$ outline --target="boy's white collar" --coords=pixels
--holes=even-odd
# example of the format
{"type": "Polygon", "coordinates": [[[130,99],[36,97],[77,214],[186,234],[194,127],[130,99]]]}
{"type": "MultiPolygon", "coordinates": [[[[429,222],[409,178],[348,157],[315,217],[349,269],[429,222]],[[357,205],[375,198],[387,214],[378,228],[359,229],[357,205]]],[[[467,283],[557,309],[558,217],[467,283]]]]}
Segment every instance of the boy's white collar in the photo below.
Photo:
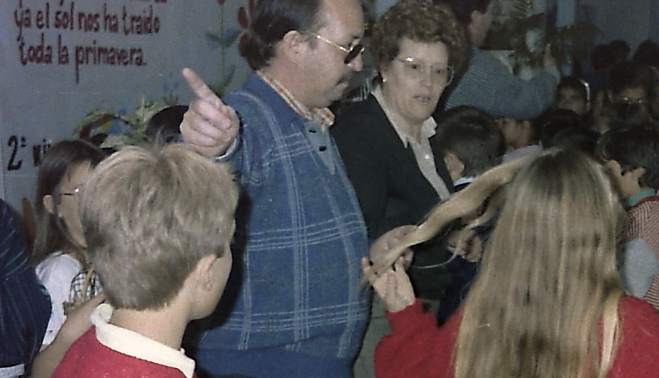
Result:
{"type": "Polygon", "coordinates": [[[178,369],[188,378],[193,378],[195,366],[195,362],[184,354],[184,349],[176,350],[168,346],[137,333],[108,323],[112,315],[113,309],[109,304],[101,304],[95,309],[90,318],[92,323],[96,329],[96,338],[103,345],[111,349],[124,354],[158,364],[178,369]]]}

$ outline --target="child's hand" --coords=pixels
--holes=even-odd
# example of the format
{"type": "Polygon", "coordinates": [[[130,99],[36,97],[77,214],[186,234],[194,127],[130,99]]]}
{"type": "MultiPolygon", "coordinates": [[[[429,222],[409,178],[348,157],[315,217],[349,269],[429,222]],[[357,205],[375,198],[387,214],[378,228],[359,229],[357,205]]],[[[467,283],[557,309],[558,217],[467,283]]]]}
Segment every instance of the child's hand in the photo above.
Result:
{"type": "Polygon", "coordinates": [[[99,294],[82,305],[71,310],[66,319],[52,343],[41,350],[37,355],[34,361],[31,378],[50,378],[53,374],[69,347],[91,327],[90,315],[95,308],[106,299],[103,294],[99,294]]]}
{"type": "MultiPolygon", "coordinates": [[[[390,269],[376,276],[369,280],[379,297],[381,298],[389,312],[398,312],[411,305],[415,302],[415,297],[411,282],[408,276],[405,272],[404,263],[403,259],[399,258],[395,263],[392,269],[390,269]]],[[[368,277],[372,268],[368,259],[363,257],[361,264],[364,274],[368,277]]]]}
{"type": "MultiPolygon", "coordinates": [[[[393,248],[399,245],[403,237],[416,229],[416,226],[408,225],[398,227],[389,231],[376,240],[369,250],[369,255],[370,261],[375,262],[382,258],[393,248]]],[[[412,261],[413,253],[411,249],[406,249],[398,259],[402,258],[404,268],[407,269],[412,261]]]]}
{"type": "Polygon", "coordinates": [[[68,343],[71,344],[86,332],[91,326],[90,316],[94,309],[105,300],[105,294],[100,294],[83,304],[73,309],[68,313],[66,321],[63,324],[57,335],[57,338],[61,338],[68,343]]]}
{"type": "Polygon", "coordinates": [[[473,230],[466,230],[452,233],[449,237],[447,248],[450,252],[461,257],[465,260],[473,263],[477,262],[481,259],[483,252],[483,246],[481,240],[473,230]]]}

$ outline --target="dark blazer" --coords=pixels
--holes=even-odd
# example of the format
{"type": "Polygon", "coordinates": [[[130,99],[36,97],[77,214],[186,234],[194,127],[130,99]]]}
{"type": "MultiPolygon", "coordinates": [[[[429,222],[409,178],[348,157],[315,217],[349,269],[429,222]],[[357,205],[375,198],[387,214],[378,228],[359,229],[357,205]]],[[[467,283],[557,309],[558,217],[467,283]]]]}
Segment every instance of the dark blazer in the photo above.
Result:
{"type": "MultiPolygon", "coordinates": [[[[371,240],[396,227],[409,224],[419,224],[439,201],[437,193],[420,171],[411,146],[406,148],[375,98],[371,94],[365,101],[354,104],[338,117],[331,131],[338,147],[349,177],[356,191],[368,230],[368,235],[371,240]]],[[[450,282],[450,277],[442,267],[434,269],[421,269],[411,268],[409,273],[418,295],[423,298],[438,299],[442,296],[444,287],[450,282]]],[[[440,238],[416,247],[413,267],[433,265],[444,261],[446,253],[444,240],[440,238]]],[[[436,168],[439,175],[452,193],[453,189],[451,180],[434,137],[429,140],[433,149],[436,168]]]]}

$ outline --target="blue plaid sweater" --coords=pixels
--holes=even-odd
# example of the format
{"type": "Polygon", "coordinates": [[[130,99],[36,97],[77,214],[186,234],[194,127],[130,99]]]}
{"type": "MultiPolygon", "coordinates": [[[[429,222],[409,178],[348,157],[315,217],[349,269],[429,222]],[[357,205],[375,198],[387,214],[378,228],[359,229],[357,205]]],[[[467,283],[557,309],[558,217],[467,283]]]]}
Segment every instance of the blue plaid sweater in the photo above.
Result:
{"type": "Polygon", "coordinates": [[[306,120],[290,108],[268,84],[252,74],[241,90],[225,97],[224,101],[236,110],[241,120],[241,129],[236,150],[226,158],[233,165],[243,192],[243,197],[237,211],[237,230],[234,242],[234,271],[214,317],[221,325],[204,333],[199,345],[203,349],[220,349],[238,351],[272,348],[309,355],[350,360],[355,356],[361,341],[368,314],[368,294],[359,284],[361,277],[360,259],[368,253],[366,229],[357,198],[348,178],[333,139],[315,123],[306,120]]]}

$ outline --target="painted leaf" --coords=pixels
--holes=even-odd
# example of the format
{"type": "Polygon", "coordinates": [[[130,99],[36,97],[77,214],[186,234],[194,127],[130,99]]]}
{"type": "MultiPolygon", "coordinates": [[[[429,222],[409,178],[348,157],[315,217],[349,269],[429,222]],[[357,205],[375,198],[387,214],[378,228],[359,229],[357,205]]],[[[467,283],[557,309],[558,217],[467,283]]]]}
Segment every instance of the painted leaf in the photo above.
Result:
{"type": "Polygon", "coordinates": [[[227,88],[233,79],[235,71],[236,66],[235,65],[231,65],[228,70],[229,71],[224,73],[224,77],[222,85],[223,87],[227,88]]]}
{"type": "Polygon", "coordinates": [[[205,36],[206,38],[206,43],[207,47],[213,50],[221,46],[224,47],[223,45],[223,41],[219,35],[215,34],[216,33],[207,32],[205,36]]]}
{"type": "Polygon", "coordinates": [[[224,33],[223,38],[223,45],[224,47],[228,47],[232,46],[235,41],[239,35],[240,35],[241,31],[235,28],[230,28],[224,33]]]}

